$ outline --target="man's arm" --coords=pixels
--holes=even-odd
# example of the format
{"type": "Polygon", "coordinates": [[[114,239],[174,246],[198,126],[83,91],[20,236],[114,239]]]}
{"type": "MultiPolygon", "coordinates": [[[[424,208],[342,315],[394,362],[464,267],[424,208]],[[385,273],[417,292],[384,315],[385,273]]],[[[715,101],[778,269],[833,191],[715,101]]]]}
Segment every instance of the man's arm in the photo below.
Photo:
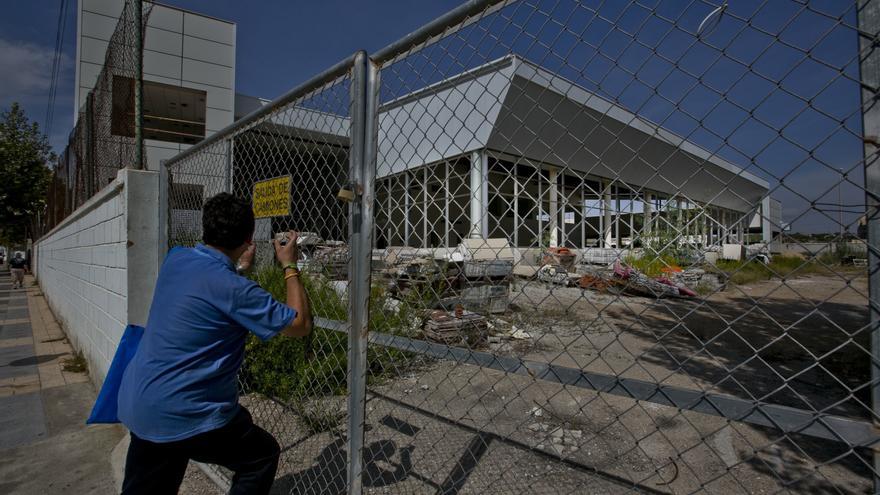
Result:
{"type": "MultiPolygon", "coordinates": [[[[303,337],[309,335],[312,329],[312,320],[306,292],[300,279],[298,271],[294,268],[285,268],[284,273],[287,291],[286,304],[297,312],[292,323],[282,330],[283,334],[290,337],[303,337]]],[[[298,233],[291,231],[288,235],[288,241],[283,247],[276,238],[274,242],[276,257],[283,266],[295,264],[298,258],[297,245],[298,233]]]]}
{"type": "MultiPolygon", "coordinates": [[[[287,305],[296,310],[297,314],[291,325],[282,330],[283,334],[290,337],[304,337],[310,334],[312,327],[312,320],[306,292],[298,275],[287,279],[286,287],[287,289],[287,305]]],[[[286,274],[289,274],[289,270],[285,270],[286,274]]]]}

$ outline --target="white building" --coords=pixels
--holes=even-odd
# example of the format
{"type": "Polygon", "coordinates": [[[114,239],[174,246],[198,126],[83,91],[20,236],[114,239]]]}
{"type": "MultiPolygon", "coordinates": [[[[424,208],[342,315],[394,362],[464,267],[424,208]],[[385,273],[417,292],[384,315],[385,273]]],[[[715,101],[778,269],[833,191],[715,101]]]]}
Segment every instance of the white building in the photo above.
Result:
{"type": "MultiPolygon", "coordinates": [[[[235,50],[236,28],[234,23],[158,3],[143,2],[146,25],[143,56],[144,85],[143,96],[145,149],[147,169],[158,170],[160,160],[170,158],[194,143],[232,123],[234,119],[235,93],[235,50]]],[[[125,0],[79,0],[77,11],[75,122],[105,63],[107,48],[125,6],[125,0]]]]}
{"type": "MultiPolygon", "coordinates": [[[[649,121],[518,56],[507,56],[386,103],[380,107],[376,191],[376,246],[444,247],[457,245],[463,238],[506,237],[513,246],[619,247],[669,234],[686,243],[703,246],[745,241],[751,232],[769,240],[781,222],[768,196],[768,182],[649,121]]],[[[344,219],[344,210],[332,195],[343,184],[347,168],[348,118],[297,107],[262,122],[236,138],[232,183],[235,194],[248,196],[255,181],[290,172],[296,191],[293,208],[301,219],[336,211],[344,219]],[[314,177],[320,176],[324,184],[316,189],[314,177]]],[[[325,237],[344,238],[344,227],[328,221],[325,237]]],[[[283,218],[275,228],[262,227],[267,232],[281,228],[299,228],[283,218]]],[[[200,166],[188,159],[177,167],[181,171],[200,166]]],[[[253,109],[263,102],[252,101],[253,109]]]]}

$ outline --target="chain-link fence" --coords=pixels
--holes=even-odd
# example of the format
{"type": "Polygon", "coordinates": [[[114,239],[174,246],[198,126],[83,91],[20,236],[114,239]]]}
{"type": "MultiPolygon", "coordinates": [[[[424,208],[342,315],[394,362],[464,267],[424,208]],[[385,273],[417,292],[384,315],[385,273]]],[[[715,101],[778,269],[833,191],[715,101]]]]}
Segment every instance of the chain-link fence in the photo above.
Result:
{"type": "Polygon", "coordinates": [[[147,23],[153,4],[139,0],[125,0],[115,28],[108,42],[103,64],[93,87],[81,101],[76,124],[70,135],[68,144],[55,167],[53,181],[47,196],[47,210],[40,234],[46,233],[115,178],[118,170],[125,168],[143,168],[144,159],[143,140],[139,136],[142,121],[139,110],[137,85],[142,79],[143,27],[147,23]]]}
{"type": "Polygon", "coordinates": [[[216,192],[229,191],[254,200],[261,261],[255,279],[279,297],[281,284],[266,243],[275,232],[292,228],[305,232],[302,265],[318,328],[309,341],[251,342],[242,375],[242,401],[285,449],[275,489],[292,493],[865,493],[875,490],[877,332],[873,307],[877,258],[876,193],[876,112],[873,107],[880,79],[876,53],[880,2],[538,1],[472,1],[370,57],[355,56],[169,162],[169,245],[184,245],[199,241],[201,203],[216,192]]]}
{"type": "Polygon", "coordinates": [[[240,376],[241,400],[259,423],[276,437],[283,448],[277,483],[293,493],[302,493],[317,482],[300,469],[315,461],[341,469],[341,475],[321,480],[337,490],[345,490],[345,459],[339,459],[340,450],[335,450],[347,430],[346,379],[348,372],[348,338],[343,329],[348,327],[349,272],[351,253],[349,246],[349,205],[336,197],[350,182],[353,98],[352,72],[353,58],[263,109],[166,163],[165,168],[168,178],[168,234],[171,247],[201,242],[201,208],[206,199],[220,192],[230,192],[253,201],[257,218],[254,240],[257,246],[256,265],[250,276],[279,299],[284,300],[285,283],[282,270],[274,264],[273,234],[293,230],[300,232],[302,279],[308,291],[317,328],[308,339],[275,339],[264,343],[253,337],[247,342],[245,362],[240,376]]]}

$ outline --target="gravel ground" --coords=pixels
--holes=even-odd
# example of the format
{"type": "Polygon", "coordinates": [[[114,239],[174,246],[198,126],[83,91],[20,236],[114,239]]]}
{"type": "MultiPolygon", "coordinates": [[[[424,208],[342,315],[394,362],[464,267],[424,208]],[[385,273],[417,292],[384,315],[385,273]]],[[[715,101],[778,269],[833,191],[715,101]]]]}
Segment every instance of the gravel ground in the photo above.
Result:
{"type": "Polygon", "coordinates": [[[180,487],[179,494],[184,495],[220,495],[223,493],[211,479],[194,464],[190,463],[187,469],[183,482],[180,487]]]}

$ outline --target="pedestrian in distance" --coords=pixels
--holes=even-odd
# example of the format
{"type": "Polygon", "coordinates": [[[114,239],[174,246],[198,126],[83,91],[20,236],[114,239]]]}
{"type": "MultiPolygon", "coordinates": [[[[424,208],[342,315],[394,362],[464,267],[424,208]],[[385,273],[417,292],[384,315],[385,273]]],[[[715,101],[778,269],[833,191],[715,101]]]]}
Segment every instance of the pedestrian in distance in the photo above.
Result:
{"type": "Polygon", "coordinates": [[[27,267],[27,262],[21,254],[22,253],[16,253],[14,257],[10,261],[10,266],[13,282],[13,289],[19,289],[23,287],[23,282],[27,267]]]}
{"type": "Polygon", "coordinates": [[[234,472],[230,494],[256,495],[269,493],[277,468],[281,448],[272,435],[255,424],[248,410],[238,403],[237,375],[243,361],[245,343],[249,332],[262,339],[308,336],[313,326],[306,294],[297,269],[297,233],[290,232],[286,243],[274,241],[275,256],[284,269],[287,290],[286,305],[274,300],[268,292],[239,273],[251,267],[255,252],[253,237],[255,222],[250,203],[225,192],[208,199],[203,208],[203,243],[193,248],[173,248],[160,269],[146,327],[135,354],[122,375],[118,399],[118,418],[131,432],[122,491],[123,495],[142,494],[160,495],[177,493],[190,460],[223,466],[234,472]]]}

